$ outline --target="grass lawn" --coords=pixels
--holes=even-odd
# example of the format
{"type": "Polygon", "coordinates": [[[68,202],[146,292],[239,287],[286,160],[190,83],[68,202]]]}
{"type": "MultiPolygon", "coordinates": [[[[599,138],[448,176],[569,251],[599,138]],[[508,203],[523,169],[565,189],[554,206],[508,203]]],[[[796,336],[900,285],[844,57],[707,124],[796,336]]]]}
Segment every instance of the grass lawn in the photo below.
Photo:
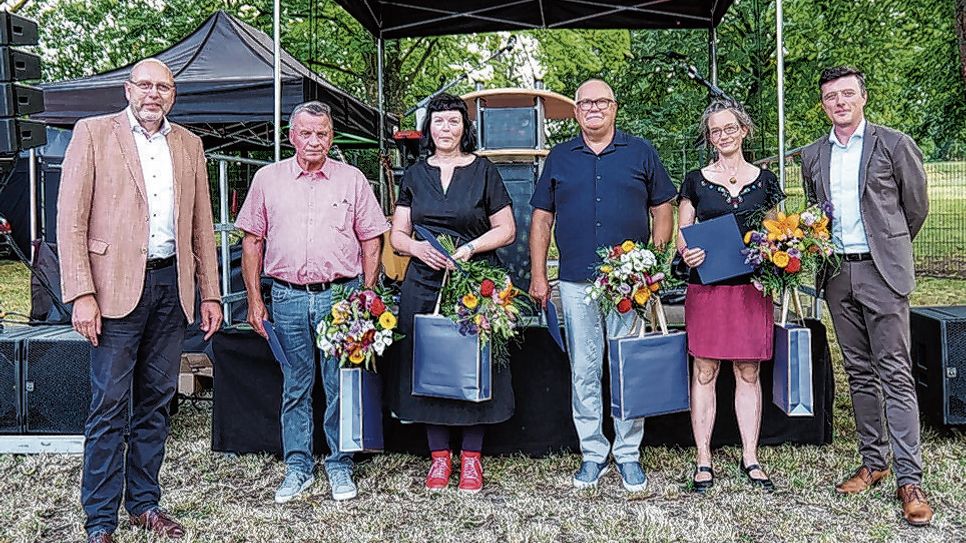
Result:
{"type": "MultiPolygon", "coordinates": [[[[568,480],[580,462],[577,455],[560,454],[540,459],[517,457],[485,459],[486,489],[472,498],[459,495],[454,488],[433,495],[422,490],[427,460],[400,454],[380,454],[358,465],[359,499],[338,505],[329,499],[329,486],[322,475],[304,497],[280,507],[271,500],[284,471],[280,461],[260,454],[235,457],[210,452],[210,412],[186,406],[174,418],[162,480],[164,488],[163,506],[184,521],[189,531],[186,541],[251,542],[311,541],[354,542],[404,541],[541,542],[632,541],[636,542],[719,541],[752,542],[966,542],[966,436],[961,432],[941,434],[927,427],[924,432],[925,486],[938,513],[931,528],[914,529],[901,522],[892,479],[861,497],[838,497],[831,487],[859,464],[849,399],[837,347],[833,346],[836,379],[835,440],[829,447],[797,446],[764,447],[759,456],[780,489],[771,496],[751,490],[734,465],[741,452],[735,447],[716,451],[717,484],[707,497],[686,493],[685,485],[692,468],[693,449],[644,448],[643,460],[651,481],[647,491],[639,495],[624,494],[617,475],[610,473],[595,491],[575,491],[568,480]]],[[[80,456],[6,456],[0,457],[0,542],[82,541],[83,514],[79,505],[80,456]]],[[[966,303],[966,281],[923,278],[912,300],[918,305],[966,303]]],[[[0,298],[10,310],[27,311],[26,273],[19,266],[0,262],[0,298]]],[[[163,541],[121,528],[115,536],[119,543],[163,541]]]]}

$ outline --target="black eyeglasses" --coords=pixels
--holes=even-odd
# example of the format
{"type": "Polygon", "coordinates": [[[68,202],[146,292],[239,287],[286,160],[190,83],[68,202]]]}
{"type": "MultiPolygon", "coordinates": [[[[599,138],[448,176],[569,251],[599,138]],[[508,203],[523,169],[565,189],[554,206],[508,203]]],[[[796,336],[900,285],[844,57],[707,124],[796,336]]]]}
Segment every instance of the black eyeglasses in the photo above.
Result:
{"type": "Polygon", "coordinates": [[[608,109],[612,104],[616,104],[616,101],[608,98],[602,98],[594,100],[588,99],[581,100],[575,103],[581,111],[590,111],[595,104],[598,110],[603,110],[608,109]]]}

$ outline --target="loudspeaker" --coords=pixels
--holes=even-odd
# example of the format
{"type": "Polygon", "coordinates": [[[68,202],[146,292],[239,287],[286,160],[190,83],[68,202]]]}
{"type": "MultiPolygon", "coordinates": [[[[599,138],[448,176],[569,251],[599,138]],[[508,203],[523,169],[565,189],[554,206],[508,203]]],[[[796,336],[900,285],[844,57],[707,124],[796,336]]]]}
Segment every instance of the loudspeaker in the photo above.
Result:
{"type": "Polygon", "coordinates": [[[966,425],[966,306],[912,308],[910,317],[913,371],[921,413],[934,423],[941,426],[966,425]]]}
{"type": "Polygon", "coordinates": [[[22,347],[24,429],[27,434],[57,434],[62,435],[83,434],[91,399],[90,378],[90,343],[68,326],[52,326],[59,331],[48,335],[31,337],[25,340],[22,347]]]}
{"type": "Polygon", "coordinates": [[[508,246],[498,249],[497,253],[505,269],[509,271],[510,278],[514,285],[525,292],[529,290],[530,280],[530,265],[529,234],[531,219],[530,199],[533,194],[537,178],[538,166],[534,163],[497,163],[496,167],[500,173],[511,199],[516,228],[516,237],[514,243],[508,246]]]}
{"type": "MultiPolygon", "coordinates": [[[[0,433],[11,434],[23,433],[26,429],[28,415],[26,404],[27,388],[24,383],[25,371],[24,361],[27,357],[28,344],[33,341],[43,341],[63,335],[68,331],[72,331],[70,327],[56,326],[31,327],[25,326],[8,326],[0,334],[0,388],[0,433]]],[[[67,388],[59,392],[66,397],[74,393],[67,388]]],[[[58,364],[71,365],[74,361],[70,360],[58,361],[58,364]]],[[[89,365],[89,355],[84,362],[89,365]]]]}

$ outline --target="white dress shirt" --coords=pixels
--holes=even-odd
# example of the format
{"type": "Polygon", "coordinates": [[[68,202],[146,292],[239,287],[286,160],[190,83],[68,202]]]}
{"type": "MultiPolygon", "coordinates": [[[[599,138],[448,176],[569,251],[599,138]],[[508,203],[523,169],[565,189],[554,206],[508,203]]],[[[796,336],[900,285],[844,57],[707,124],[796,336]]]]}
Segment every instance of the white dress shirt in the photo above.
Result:
{"type": "Polygon", "coordinates": [[[846,253],[868,253],[869,248],[860,209],[859,173],[864,142],[864,133],[867,122],[863,119],[855,131],[844,145],[838,141],[833,128],[829,136],[831,146],[830,169],[829,175],[831,203],[834,205],[832,227],[833,241],[838,251],[846,253]]]}
{"type": "Polygon", "coordinates": [[[140,161],[146,189],[149,215],[148,259],[167,258],[175,254],[174,200],[173,167],[169,146],[166,137],[171,132],[171,126],[165,117],[159,131],[149,136],[147,132],[139,123],[130,108],[126,110],[130,122],[140,161]]]}

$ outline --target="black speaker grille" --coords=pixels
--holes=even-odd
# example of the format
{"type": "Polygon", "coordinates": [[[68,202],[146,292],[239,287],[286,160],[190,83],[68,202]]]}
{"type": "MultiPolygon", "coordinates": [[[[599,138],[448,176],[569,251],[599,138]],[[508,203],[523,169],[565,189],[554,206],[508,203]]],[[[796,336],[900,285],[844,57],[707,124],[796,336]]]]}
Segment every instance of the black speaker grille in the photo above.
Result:
{"type": "Polygon", "coordinates": [[[947,345],[947,355],[945,363],[945,373],[948,397],[948,424],[966,424],[966,320],[947,321],[945,341],[947,345]]]}
{"type": "Polygon", "coordinates": [[[18,381],[18,355],[17,351],[19,342],[11,332],[0,333],[0,433],[19,433],[21,429],[19,421],[19,407],[20,393],[18,381]]]}
{"type": "Polygon", "coordinates": [[[90,380],[90,344],[73,331],[66,331],[56,337],[28,340],[25,346],[24,378],[25,382],[26,428],[27,433],[82,435],[91,399],[90,380]]]}

